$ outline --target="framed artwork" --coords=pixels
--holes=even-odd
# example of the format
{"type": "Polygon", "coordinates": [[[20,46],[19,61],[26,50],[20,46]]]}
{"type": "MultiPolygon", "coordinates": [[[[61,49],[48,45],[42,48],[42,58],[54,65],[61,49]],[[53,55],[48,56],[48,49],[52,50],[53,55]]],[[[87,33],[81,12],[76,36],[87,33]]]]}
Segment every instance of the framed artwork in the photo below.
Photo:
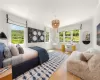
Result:
{"type": "Polygon", "coordinates": [[[41,30],[36,31],[38,32],[38,42],[44,42],[44,32],[45,31],[41,30]]]}
{"type": "Polygon", "coordinates": [[[97,45],[100,46],[100,22],[97,26],[97,45]]]}
{"type": "Polygon", "coordinates": [[[28,26],[28,43],[39,42],[44,42],[44,31],[43,30],[39,30],[34,28],[29,28],[28,26]]]}

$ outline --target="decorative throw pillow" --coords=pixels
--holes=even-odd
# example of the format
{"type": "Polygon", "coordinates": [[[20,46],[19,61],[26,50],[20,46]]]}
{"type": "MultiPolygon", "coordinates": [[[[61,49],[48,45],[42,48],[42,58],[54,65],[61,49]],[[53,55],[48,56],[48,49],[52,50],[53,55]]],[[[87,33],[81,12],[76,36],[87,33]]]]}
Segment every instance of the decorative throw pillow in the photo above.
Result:
{"type": "Polygon", "coordinates": [[[80,55],[80,60],[87,62],[87,60],[83,54],[82,52],[80,55]]]}
{"type": "Polygon", "coordinates": [[[19,54],[24,54],[24,51],[22,47],[18,44],[16,46],[19,52],[19,54]]]}
{"type": "Polygon", "coordinates": [[[16,56],[19,55],[19,51],[18,50],[14,44],[10,44],[9,47],[11,51],[12,56],[16,56]]]}
{"type": "Polygon", "coordinates": [[[95,54],[87,53],[83,53],[83,54],[87,61],[95,54]]]}
{"type": "Polygon", "coordinates": [[[5,47],[4,50],[4,54],[5,58],[11,58],[12,56],[11,52],[9,48],[10,47],[5,47]]]}

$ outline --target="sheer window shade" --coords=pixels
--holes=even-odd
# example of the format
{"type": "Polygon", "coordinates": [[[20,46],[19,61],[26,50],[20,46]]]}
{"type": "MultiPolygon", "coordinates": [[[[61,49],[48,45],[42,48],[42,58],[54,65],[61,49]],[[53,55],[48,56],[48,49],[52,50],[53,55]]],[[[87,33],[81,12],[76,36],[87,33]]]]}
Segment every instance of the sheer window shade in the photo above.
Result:
{"type": "Polygon", "coordinates": [[[12,24],[19,25],[17,26],[27,27],[27,21],[24,19],[20,18],[20,17],[8,14],[6,14],[7,22],[7,23],[12,24]]]}

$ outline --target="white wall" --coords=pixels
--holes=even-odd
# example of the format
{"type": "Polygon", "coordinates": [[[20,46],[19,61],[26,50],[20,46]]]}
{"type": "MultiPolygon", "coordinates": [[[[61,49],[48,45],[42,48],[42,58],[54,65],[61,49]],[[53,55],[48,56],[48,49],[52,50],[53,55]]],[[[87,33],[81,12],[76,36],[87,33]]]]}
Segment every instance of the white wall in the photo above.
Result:
{"type": "MultiPolygon", "coordinates": [[[[52,48],[52,46],[50,42],[37,42],[37,43],[28,43],[28,40],[27,40],[28,38],[26,39],[27,41],[26,41],[26,44],[28,47],[31,47],[31,46],[40,46],[40,47],[43,47],[43,48],[50,49],[52,48]]],[[[36,29],[44,30],[44,25],[38,25],[38,24],[36,24],[35,23],[33,24],[33,22],[30,21],[28,22],[28,25],[30,27],[34,26],[34,28],[36,28],[36,29]]],[[[48,28],[48,30],[50,32],[50,28],[48,28]]],[[[28,32],[25,33],[28,34],[28,32]]],[[[26,30],[27,31],[27,30],[26,30]]],[[[28,36],[27,36],[28,37],[28,36]]]]}
{"type": "MultiPolygon", "coordinates": [[[[93,42],[93,44],[93,45],[97,47],[96,42],[96,25],[100,22],[99,16],[100,18],[100,10],[99,12],[100,7],[99,5],[97,12],[96,11],[96,15],[94,20],[94,24],[93,31],[94,32],[93,36],[95,36],[95,37],[92,37],[92,27],[93,26],[92,23],[92,19],[77,23],[78,24],[75,24],[67,26],[64,27],[59,29],[59,31],[67,30],[70,29],[68,30],[75,29],[76,29],[80,27],[80,23],[81,24],[83,25],[82,29],[83,28],[81,31],[80,36],[80,44],[78,46],[78,50],[83,51],[91,47],[92,47],[92,43],[93,42]],[[82,42],[82,35],[84,31],[89,31],[91,33],[91,37],[94,40],[92,42],[92,39],[91,40],[91,43],[88,45],[84,45],[82,42]]],[[[25,29],[25,46],[29,47],[32,46],[38,46],[48,49],[52,48],[53,43],[57,42],[57,44],[60,45],[56,47],[61,47],[61,45],[62,43],[61,43],[59,44],[57,38],[58,37],[53,36],[56,34],[55,29],[54,31],[51,27],[50,31],[51,35],[50,33],[50,42],[46,43],[48,42],[44,43],[45,42],[41,43],[28,43],[27,29],[25,29]]],[[[6,22],[6,12],[5,12],[2,10],[0,10],[0,33],[1,31],[5,32],[5,33],[8,37],[8,39],[10,34],[9,30],[9,26],[6,22]]],[[[28,27],[33,27],[39,29],[44,30],[44,25],[38,24],[34,23],[36,22],[30,21],[28,19],[28,27]]],[[[65,43],[63,43],[63,44],[67,44],[65,43]]]]}
{"type": "Polygon", "coordinates": [[[100,0],[99,1],[99,5],[97,7],[96,12],[94,16],[93,29],[93,46],[94,48],[98,48],[100,51],[100,46],[97,45],[97,26],[100,22],[100,0]]]}
{"type": "Polygon", "coordinates": [[[79,49],[80,51],[84,51],[87,50],[87,49],[92,47],[93,42],[92,37],[93,37],[92,34],[93,21],[94,20],[88,20],[90,21],[86,21],[81,24],[83,25],[80,35],[80,40],[79,49]],[[91,40],[90,44],[86,45],[82,43],[83,35],[83,34],[85,31],[89,31],[90,33],[90,42],[91,40]]]}
{"type": "MultiPolygon", "coordinates": [[[[10,34],[9,25],[10,24],[6,23],[6,13],[8,13],[0,9],[0,32],[4,31],[3,32],[7,35],[9,42],[10,40],[10,34]]],[[[24,46],[26,47],[35,46],[39,46],[44,48],[49,49],[52,47],[50,43],[51,42],[45,43],[46,42],[38,43],[28,43],[28,32],[26,27],[25,30],[25,36],[24,37],[25,39],[24,43],[25,41],[24,46]]],[[[38,29],[44,30],[44,25],[38,24],[35,23],[35,22],[28,20],[28,27],[32,27],[38,29]]]]}
{"type": "MultiPolygon", "coordinates": [[[[77,50],[82,51],[84,51],[91,47],[92,47],[92,31],[93,21],[94,20],[91,19],[81,22],[71,25],[67,26],[64,27],[59,29],[59,33],[61,31],[71,30],[76,29],[80,29],[80,25],[82,24],[82,30],[80,30],[80,42],[75,46],[77,46],[77,50]],[[86,45],[82,43],[83,35],[83,34],[85,31],[89,31],[91,36],[91,43],[87,45],[86,45]]],[[[59,44],[59,48],[60,48],[62,44],[68,44],[66,43],[61,43],[59,44]]]]}

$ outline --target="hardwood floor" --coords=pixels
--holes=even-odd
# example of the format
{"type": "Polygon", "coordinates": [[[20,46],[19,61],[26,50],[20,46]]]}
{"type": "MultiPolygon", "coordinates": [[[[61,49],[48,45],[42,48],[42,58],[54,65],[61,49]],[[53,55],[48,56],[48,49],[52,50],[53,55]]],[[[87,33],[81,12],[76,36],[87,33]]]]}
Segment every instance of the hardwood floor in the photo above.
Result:
{"type": "Polygon", "coordinates": [[[72,74],[67,71],[67,62],[66,64],[67,60],[67,58],[64,62],[58,69],[51,77],[49,80],[82,80],[76,76],[72,74]]]}
{"type": "Polygon", "coordinates": [[[65,80],[82,80],[80,78],[76,76],[71,73],[67,72],[67,79],[65,80]]]}

